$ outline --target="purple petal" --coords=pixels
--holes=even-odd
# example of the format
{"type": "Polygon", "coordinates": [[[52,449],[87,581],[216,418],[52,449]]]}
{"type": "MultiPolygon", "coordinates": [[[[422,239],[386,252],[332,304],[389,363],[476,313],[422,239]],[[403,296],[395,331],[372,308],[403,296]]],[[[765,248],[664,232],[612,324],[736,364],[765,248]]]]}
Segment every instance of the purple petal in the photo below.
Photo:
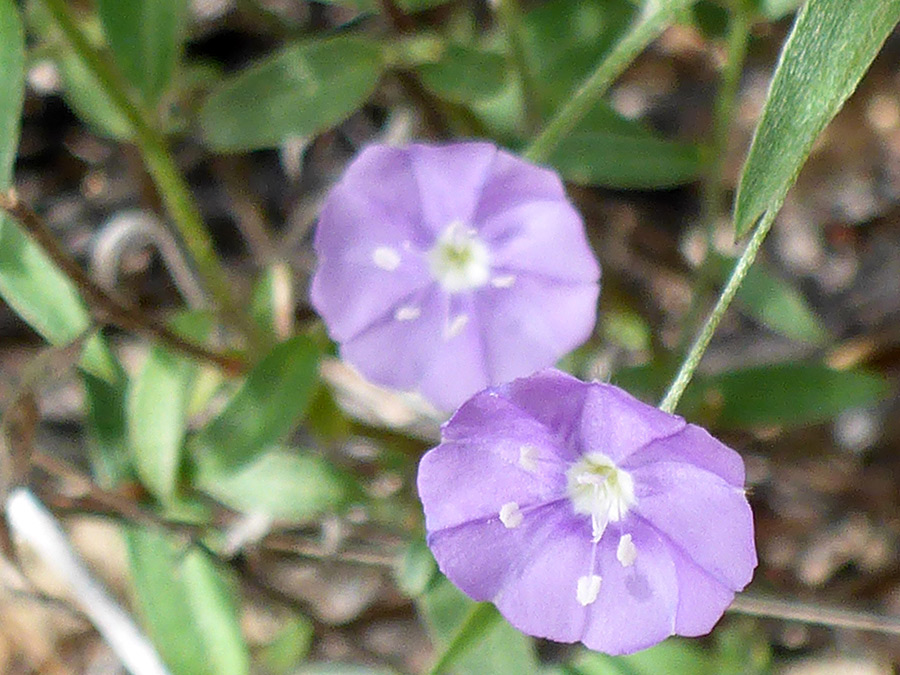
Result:
{"type": "Polygon", "coordinates": [[[420,196],[423,221],[436,235],[456,220],[471,226],[475,209],[498,149],[491,144],[470,142],[443,146],[411,145],[407,149],[420,196]]]}
{"type": "Polygon", "coordinates": [[[616,554],[619,538],[611,528],[598,544],[596,573],[603,577],[596,602],[589,606],[588,622],[582,642],[589,648],[612,654],[630,653],[650,646],[673,634],[678,596],[678,589],[674,565],[665,542],[658,534],[635,519],[625,519],[620,532],[630,534],[637,551],[633,566],[625,567],[618,561],[616,554]]]}
{"type": "Polygon", "coordinates": [[[595,383],[590,386],[582,413],[581,441],[583,452],[600,452],[617,464],[623,464],[628,456],[656,439],[668,437],[684,428],[686,424],[682,418],[661,411],[636,399],[617,387],[600,383],[595,383]]]}
{"type": "Polygon", "coordinates": [[[675,626],[676,634],[690,637],[704,635],[710,632],[734,598],[734,592],[701,568],[679,549],[671,548],[670,554],[675,562],[679,591],[679,595],[675,626]]]}
{"type": "Polygon", "coordinates": [[[745,477],[744,463],[740,455],[713,437],[705,430],[695,425],[688,424],[679,432],[671,436],[658,439],[628,457],[622,463],[622,467],[629,470],[648,464],[661,461],[674,461],[683,462],[716,474],[735,487],[743,488],[745,477]]]}
{"type": "Polygon", "coordinates": [[[441,346],[435,337],[441,334],[447,316],[447,299],[434,285],[421,293],[411,296],[390,314],[341,345],[341,357],[356,368],[370,380],[395,388],[409,390],[415,387],[433,360],[435,351],[441,346]],[[419,315],[414,318],[403,318],[403,310],[418,311],[419,315]]]}
{"type": "Polygon", "coordinates": [[[536,275],[557,281],[595,283],[599,280],[600,270],[587,242],[581,217],[569,203],[561,199],[556,201],[528,201],[509,208],[498,215],[482,223],[479,232],[491,247],[493,264],[499,273],[528,274],[536,275]]]}
{"type": "Polygon", "coordinates": [[[679,462],[661,461],[636,468],[630,472],[636,487],[635,491],[637,500],[634,511],[648,522],[692,560],[721,583],[736,591],[742,589],[750,580],[757,561],[753,536],[752,515],[743,490],[732,485],[710,472],[679,462]]]}
{"type": "Polygon", "coordinates": [[[473,224],[479,226],[487,220],[523,203],[525,199],[529,201],[563,201],[567,199],[562,181],[553,170],[533,165],[500,148],[497,153],[488,178],[483,187],[482,194],[473,217],[473,224]]]}

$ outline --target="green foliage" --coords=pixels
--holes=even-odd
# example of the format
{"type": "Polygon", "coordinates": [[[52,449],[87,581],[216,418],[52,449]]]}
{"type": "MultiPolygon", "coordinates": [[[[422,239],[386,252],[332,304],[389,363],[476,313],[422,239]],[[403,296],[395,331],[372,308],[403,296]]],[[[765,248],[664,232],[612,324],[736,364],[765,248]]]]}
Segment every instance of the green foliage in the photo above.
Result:
{"type": "Polygon", "coordinates": [[[125,402],[127,381],[123,372],[112,381],[97,377],[89,372],[82,372],[81,377],[85,397],[86,415],[86,426],[91,464],[94,477],[102,487],[111,488],[133,476],[128,449],[125,414],[125,402]]]}
{"type": "Polygon", "coordinates": [[[669,675],[713,675],[715,672],[711,658],[694,643],[678,638],[670,638],[658,645],[631,655],[615,657],[593,652],[583,652],[573,661],[572,668],[575,675],[655,675],[662,673],[669,675]]]}
{"type": "Polygon", "coordinates": [[[13,185],[13,167],[19,140],[20,120],[24,94],[24,37],[21,19],[14,0],[0,0],[0,92],[4,92],[0,99],[0,191],[4,191],[13,185]]]}
{"type": "Polygon", "coordinates": [[[268,671],[275,675],[285,675],[296,672],[295,668],[308,654],[313,638],[314,628],[312,622],[301,616],[295,616],[288,620],[274,639],[263,650],[260,656],[260,660],[268,671]]]}
{"type": "Polygon", "coordinates": [[[374,90],[383,69],[380,46],[372,41],[358,36],[343,36],[293,45],[226,80],[212,92],[200,111],[200,122],[205,138],[212,148],[222,151],[239,151],[276,146],[291,137],[316,134],[342,121],[363,104],[374,90]]]}
{"type": "MultiPolygon", "coordinates": [[[[804,298],[794,286],[775,275],[763,261],[757,261],[749,271],[736,295],[737,302],[752,316],[773,330],[793,339],[814,344],[821,344],[827,340],[828,334],[821,321],[810,308],[804,298]]],[[[712,264],[713,274],[717,281],[724,282],[734,265],[734,260],[713,254],[712,264]]]]}
{"type": "Polygon", "coordinates": [[[339,509],[360,495],[353,479],[335,468],[323,458],[308,451],[286,448],[271,448],[255,457],[242,466],[232,471],[222,471],[213,463],[204,462],[201,457],[195,482],[197,487],[233,509],[249,513],[262,513],[277,519],[298,522],[306,521],[314,516],[339,509]]]}
{"type": "Polygon", "coordinates": [[[506,59],[501,55],[470,46],[452,44],[447,46],[439,61],[420,65],[417,69],[424,85],[437,95],[449,101],[466,104],[492,98],[500,94],[508,82],[509,77],[506,59]]]}
{"type": "Polygon", "coordinates": [[[280,441],[291,431],[305,413],[316,387],[319,351],[313,341],[303,336],[298,336],[275,347],[252,371],[221,413],[196,435],[193,446],[203,460],[207,470],[225,473],[237,470],[280,441]]]}
{"type": "Polygon", "coordinates": [[[527,675],[538,672],[538,663],[531,640],[502,620],[493,608],[473,614],[476,607],[484,607],[466,597],[447,580],[442,577],[417,599],[418,608],[424,617],[432,637],[440,653],[449,653],[453,657],[452,666],[447,672],[457,675],[482,675],[486,673],[512,673],[527,675]],[[477,631],[469,630],[465,625],[470,618],[474,620],[477,631]]]}
{"type": "Polygon", "coordinates": [[[146,103],[150,105],[156,104],[171,82],[175,68],[180,59],[182,44],[189,7],[187,0],[97,0],[97,9],[108,41],[119,67],[129,81],[141,94],[146,103]]]}
{"type": "Polygon", "coordinates": [[[410,543],[399,560],[395,570],[395,578],[400,591],[411,597],[417,597],[425,593],[437,575],[437,564],[424,540],[417,540],[410,543]]]}
{"type": "Polygon", "coordinates": [[[250,671],[248,650],[241,634],[237,613],[236,600],[228,584],[207,554],[197,548],[178,543],[170,537],[149,530],[127,529],[125,537],[137,602],[154,643],[175,675],[247,675],[250,671]]]}
{"type": "MultiPolygon", "coordinates": [[[[128,440],[136,471],[142,482],[157,499],[165,503],[170,502],[175,494],[177,477],[187,425],[189,403],[197,373],[197,364],[182,355],[175,354],[160,345],[151,349],[140,373],[134,379],[129,390],[127,410],[128,440]]],[[[209,331],[210,322],[206,316],[181,316],[178,325],[189,338],[199,341],[209,331]]]]}
{"type": "Polygon", "coordinates": [[[744,235],[765,211],[778,208],[809,154],[815,140],[854,90],[887,36],[900,19],[900,3],[893,0],[859,0],[849,3],[844,0],[810,0],[798,15],[794,28],[783,49],[743,171],[736,200],[734,218],[737,237],[744,235]]]}

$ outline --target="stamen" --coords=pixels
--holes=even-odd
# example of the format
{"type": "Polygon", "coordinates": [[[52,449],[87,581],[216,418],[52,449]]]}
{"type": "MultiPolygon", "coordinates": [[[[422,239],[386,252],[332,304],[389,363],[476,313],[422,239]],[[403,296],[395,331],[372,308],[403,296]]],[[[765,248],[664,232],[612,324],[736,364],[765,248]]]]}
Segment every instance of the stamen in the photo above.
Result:
{"type": "Polygon", "coordinates": [[[372,258],[375,265],[384,270],[389,271],[393,271],[397,269],[401,261],[401,256],[393,247],[382,246],[375,249],[372,254],[372,258]]]}
{"type": "Polygon", "coordinates": [[[530,444],[520,446],[518,464],[524,471],[533,472],[537,470],[538,447],[530,444]]]}
{"type": "Polygon", "coordinates": [[[616,555],[618,560],[623,567],[629,567],[634,564],[637,554],[636,547],[632,540],[632,534],[624,534],[620,539],[617,549],[616,555]]]}
{"type": "Polygon", "coordinates": [[[395,311],[394,316],[395,320],[400,321],[409,321],[417,319],[421,314],[421,309],[414,306],[409,305],[400,307],[395,311]]]}
{"type": "Polygon", "coordinates": [[[583,606],[589,605],[596,601],[598,596],[601,584],[601,577],[597,575],[592,574],[580,577],[577,581],[576,597],[579,603],[583,606]]]}
{"type": "Polygon", "coordinates": [[[502,506],[499,512],[499,517],[503,525],[508,529],[512,529],[521,525],[524,517],[516,502],[508,502],[502,506]]]}
{"type": "Polygon", "coordinates": [[[601,539],[609,523],[620,521],[636,502],[633,479],[627,472],[617,468],[608,457],[600,453],[590,453],[585,455],[567,470],[567,491],[575,513],[589,515],[591,519],[592,539],[595,543],[601,539]]]}
{"type": "Polygon", "coordinates": [[[503,275],[497,276],[491,279],[491,285],[496,288],[508,288],[512,287],[516,280],[516,276],[512,274],[507,275],[503,275]]]}
{"type": "Polygon", "coordinates": [[[453,318],[450,322],[446,330],[445,337],[447,339],[452,339],[461,333],[469,321],[469,316],[465,314],[460,314],[453,318]]]}

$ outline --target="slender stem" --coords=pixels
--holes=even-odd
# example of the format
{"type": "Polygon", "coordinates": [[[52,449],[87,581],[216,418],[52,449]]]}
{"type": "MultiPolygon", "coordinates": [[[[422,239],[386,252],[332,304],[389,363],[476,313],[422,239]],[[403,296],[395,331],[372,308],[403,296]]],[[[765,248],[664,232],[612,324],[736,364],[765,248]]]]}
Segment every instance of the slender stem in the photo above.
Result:
{"type": "Polygon", "coordinates": [[[648,8],[633,27],[619,40],[585,80],[567,102],[555,115],[523,153],[525,158],[537,163],[546,161],[559,143],[578,123],[600,99],[617,76],[621,74],[634,58],[668,27],[675,14],[675,6],[683,3],[665,1],[648,3],[648,8]]]}
{"type": "Polygon", "coordinates": [[[199,345],[187,341],[166,327],[155,322],[137,309],[114,298],[90,278],[71,255],[62,247],[47,225],[35,212],[18,200],[13,191],[0,194],[0,211],[4,211],[18,222],[78,289],[94,315],[101,320],[158,340],[174,350],[215,365],[230,374],[239,374],[246,369],[245,363],[240,359],[210,351],[199,345]]]}
{"type": "Polygon", "coordinates": [[[771,598],[758,597],[748,594],[738,594],[727,611],[734,613],[761,617],[781,619],[837,628],[846,628],[871,631],[888,634],[900,635],[900,616],[886,616],[862,612],[824,607],[817,605],[771,598]]]}
{"type": "Polygon", "coordinates": [[[212,241],[203,223],[198,207],[163,138],[149,122],[150,115],[128,96],[118,74],[88,41],[79,29],[66,0],[42,0],[71,46],[96,78],[114,105],[130,124],[134,133],[134,140],[141,152],[147,168],[157,187],[168,212],[209,291],[230,322],[236,325],[251,339],[257,334],[249,319],[232,296],[230,282],[215,253],[212,241]]]}
{"type": "Polygon", "coordinates": [[[713,112],[711,153],[712,157],[702,185],[702,224],[710,228],[723,212],[723,185],[721,175],[728,144],[728,138],[740,81],[748,46],[751,23],[750,13],[743,0],[737,0],[731,12],[728,33],[726,40],[725,63],[716,95],[713,112]]]}
{"type": "Polygon", "coordinates": [[[676,376],[659,407],[665,412],[673,412],[692,377],[714,333],[754,260],[765,237],[770,229],[779,210],[780,203],[766,211],[756,228],[743,253],[737,262],[710,315],[689,350],[676,376]]]}
{"type": "Polygon", "coordinates": [[[523,30],[521,16],[521,10],[518,0],[497,0],[494,4],[496,15],[506,37],[509,51],[509,61],[521,85],[524,104],[526,126],[529,132],[535,129],[540,122],[540,112],[538,106],[540,100],[537,81],[529,65],[523,37],[523,30]]]}

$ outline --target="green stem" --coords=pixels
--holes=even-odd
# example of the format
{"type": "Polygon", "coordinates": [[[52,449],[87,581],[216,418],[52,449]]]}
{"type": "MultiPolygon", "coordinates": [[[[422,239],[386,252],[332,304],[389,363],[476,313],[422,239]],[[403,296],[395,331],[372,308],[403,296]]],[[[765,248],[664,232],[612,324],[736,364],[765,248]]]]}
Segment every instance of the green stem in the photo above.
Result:
{"type": "Polygon", "coordinates": [[[496,15],[507,40],[509,52],[509,61],[521,85],[524,104],[526,126],[529,132],[533,131],[540,122],[540,112],[538,106],[540,100],[538,83],[529,65],[523,35],[523,30],[521,18],[521,9],[517,0],[495,0],[496,15]]]}
{"type": "Polygon", "coordinates": [[[133,129],[135,142],[141,152],[149,173],[153,179],[168,212],[211,295],[228,319],[251,338],[256,335],[249,320],[232,296],[230,282],[215,253],[212,241],[203,223],[198,207],[163,138],[148,121],[151,116],[128,96],[118,74],[88,41],[79,29],[66,0],[42,0],[71,46],[97,79],[104,91],[133,129]]]}
{"type": "Polygon", "coordinates": [[[538,136],[526,149],[523,154],[526,159],[538,163],[546,161],[559,143],[578,123],[600,99],[612,83],[643,50],[670,25],[678,9],[685,3],[678,0],[665,0],[651,3],[637,22],[613,47],[560,110],[554,116],[538,136]]]}
{"type": "Polygon", "coordinates": [[[743,253],[737,262],[716,304],[702,329],[695,339],[666,395],[659,406],[662,411],[674,412],[685,389],[690,382],[714,333],[740,286],[755,258],[764,239],[771,227],[780,208],[780,204],[776,204],[763,215],[743,253]]]}

